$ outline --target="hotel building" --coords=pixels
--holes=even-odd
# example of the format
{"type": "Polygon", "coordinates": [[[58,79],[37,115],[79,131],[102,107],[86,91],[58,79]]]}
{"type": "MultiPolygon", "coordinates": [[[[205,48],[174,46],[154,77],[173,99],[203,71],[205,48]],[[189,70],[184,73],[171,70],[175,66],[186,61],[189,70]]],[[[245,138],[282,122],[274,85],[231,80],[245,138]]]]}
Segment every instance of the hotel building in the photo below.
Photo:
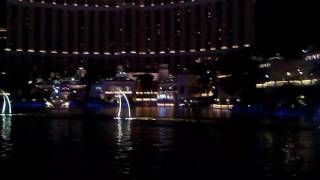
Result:
{"type": "Polygon", "coordinates": [[[13,68],[9,69],[31,76],[36,74],[47,75],[51,72],[60,72],[73,71],[82,66],[88,69],[88,73],[104,74],[108,72],[114,72],[118,65],[124,66],[127,71],[142,71],[146,68],[157,69],[159,64],[168,64],[171,72],[175,72],[178,67],[190,67],[196,58],[211,57],[251,47],[254,41],[254,0],[7,0],[7,37],[4,49],[6,58],[13,68]]]}

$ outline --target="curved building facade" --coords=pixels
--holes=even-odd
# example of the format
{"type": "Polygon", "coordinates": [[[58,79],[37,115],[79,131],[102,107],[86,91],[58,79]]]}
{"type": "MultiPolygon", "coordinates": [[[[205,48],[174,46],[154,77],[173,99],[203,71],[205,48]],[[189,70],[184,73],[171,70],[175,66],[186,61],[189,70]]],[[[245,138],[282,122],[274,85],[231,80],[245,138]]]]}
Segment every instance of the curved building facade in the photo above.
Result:
{"type": "Polygon", "coordinates": [[[128,70],[139,71],[146,67],[156,67],[160,63],[167,63],[173,71],[178,66],[189,66],[195,58],[215,56],[219,54],[251,46],[254,40],[254,0],[7,0],[7,22],[8,36],[5,49],[9,61],[24,61],[23,68],[31,68],[34,72],[43,73],[54,71],[67,71],[82,66],[90,67],[101,73],[113,70],[116,65],[124,65],[128,70]]]}

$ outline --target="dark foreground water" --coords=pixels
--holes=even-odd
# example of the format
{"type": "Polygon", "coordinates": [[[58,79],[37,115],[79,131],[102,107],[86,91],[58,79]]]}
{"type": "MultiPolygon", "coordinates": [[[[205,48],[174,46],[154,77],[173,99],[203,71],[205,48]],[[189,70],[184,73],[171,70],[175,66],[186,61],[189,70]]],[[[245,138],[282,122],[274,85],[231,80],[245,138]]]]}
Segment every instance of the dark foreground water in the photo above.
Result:
{"type": "Polygon", "coordinates": [[[269,125],[263,125],[252,120],[232,118],[228,120],[216,119],[212,123],[195,121],[186,122],[178,121],[117,120],[101,116],[92,117],[84,115],[69,117],[26,116],[0,117],[0,179],[53,179],[60,180],[64,179],[73,180],[80,179],[123,180],[147,180],[170,179],[180,180],[235,179],[250,179],[254,180],[267,179],[320,179],[320,129],[314,126],[300,127],[296,121],[291,123],[289,119],[274,126],[271,119],[269,125]]]}

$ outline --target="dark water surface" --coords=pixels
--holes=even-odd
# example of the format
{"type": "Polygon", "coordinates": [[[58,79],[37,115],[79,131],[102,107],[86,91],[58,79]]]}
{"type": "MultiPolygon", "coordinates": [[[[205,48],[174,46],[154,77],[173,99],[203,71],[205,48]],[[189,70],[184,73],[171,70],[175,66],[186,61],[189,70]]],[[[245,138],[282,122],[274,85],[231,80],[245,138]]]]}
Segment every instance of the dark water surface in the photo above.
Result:
{"type": "Polygon", "coordinates": [[[301,127],[294,125],[289,121],[275,125],[263,125],[235,118],[228,120],[215,120],[211,123],[174,121],[120,120],[99,116],[90,116],[85,115],[70,117],[24,116],[0,117],[0,179],[84,179],[147,180],[170,179],[182,180],[189,179],[199,180],[216,179],[320,179],[320,129],[313,127],[301,127]]]}

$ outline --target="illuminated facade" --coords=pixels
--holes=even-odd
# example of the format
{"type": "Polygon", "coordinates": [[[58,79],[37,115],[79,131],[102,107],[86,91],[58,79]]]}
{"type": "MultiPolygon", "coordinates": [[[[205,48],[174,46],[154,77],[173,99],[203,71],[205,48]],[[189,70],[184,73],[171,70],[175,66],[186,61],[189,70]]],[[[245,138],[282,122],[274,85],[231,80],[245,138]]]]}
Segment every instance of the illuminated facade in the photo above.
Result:
{"type": "Polygon", "coordinates": [[[277,59],[269,60],[261,64],[260,64],[259,68],[263,70],[265,74],[262,80],[255,86],[258,88],[268,88],[281,87],[286,85],[299,86],[307,86],[318,85],[320,80],[318,67],[319,63],[318,61],[320,56],[318,52],[306,54],[304,59],[295,59],[291,60],[281,59],[283,60],[277,59]]]}
{"type": "Polygon", "coordinates": [[[5,49],[8,59],[24,63],[19,67],[28,74],[33,73],[43,74],[53,71],[71,71],[80,66],[86,65],[89,70],[93,68],[95,73],[103,73],[109,71],[114,71],[115,67],[120,64],[125,66],[128,71],[140,71],[147,67],[156,69],[159,63],[169,64],[170,70],[174,72],[177,66],[190,66],[195,58],[202,57],[208,57],[252,46],[254,39],[254,0],[147,0],[11,0],[7,0],[7,20],[8,36],[5,49]]]}
{"type": "Polygon", "coordinates": [[[5,28],[2,28],[0,25],[0,83],[1,85],[1,80],[3,75],[5,74],[5,69],[6,71],[5,67],[4,56],[4,50],[6,42],[7,37],[6,36],[6,32],[7,32],[5,28]]]}

